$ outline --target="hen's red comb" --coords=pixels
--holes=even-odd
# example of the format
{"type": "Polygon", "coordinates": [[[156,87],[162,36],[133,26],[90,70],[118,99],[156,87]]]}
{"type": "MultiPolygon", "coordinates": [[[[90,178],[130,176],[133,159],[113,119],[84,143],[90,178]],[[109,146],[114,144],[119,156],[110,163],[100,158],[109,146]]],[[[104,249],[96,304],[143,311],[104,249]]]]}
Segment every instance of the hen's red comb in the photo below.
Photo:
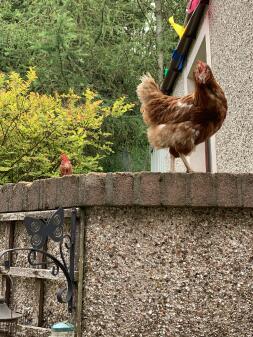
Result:
{"type": "Polygon", "coordinates": [[[69,161],[69,160],[68,156],[64,153],[62,153],[60,157],[61,160],[64,161],[69,161]]]}

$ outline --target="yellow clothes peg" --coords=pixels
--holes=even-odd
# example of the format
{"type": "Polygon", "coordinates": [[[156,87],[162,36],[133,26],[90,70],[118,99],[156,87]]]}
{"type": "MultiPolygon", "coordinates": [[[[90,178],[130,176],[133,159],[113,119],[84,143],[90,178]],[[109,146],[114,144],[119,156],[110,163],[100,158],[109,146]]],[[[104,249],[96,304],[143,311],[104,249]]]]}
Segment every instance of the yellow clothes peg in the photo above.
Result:
{"type": "Polygon", "coordinates": [[[185,27],[180,25],[176,23],[175,23],[173,15],[172,17],[170,17],[168,21],[179,36],[180,38],[181,39],[184,34],[185,30],[185,27]]]}

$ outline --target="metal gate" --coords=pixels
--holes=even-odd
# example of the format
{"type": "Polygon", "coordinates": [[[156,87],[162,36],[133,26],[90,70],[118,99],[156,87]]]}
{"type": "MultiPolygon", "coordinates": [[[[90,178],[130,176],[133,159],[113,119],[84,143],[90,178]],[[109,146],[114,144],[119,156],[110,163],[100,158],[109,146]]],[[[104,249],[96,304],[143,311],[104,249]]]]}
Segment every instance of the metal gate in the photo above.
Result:
{"type": "MultiPolygon", "coordinates": [[[[0,213],[0,255],[4,250],[20,249],[17,253],[7,254],[8,266],[8,275],[11,276],[12,282],[2,274],[5,268],[2,266],[6,263],[6,259],[0,261],[1,265],[0,282],[2,295],[5,295],[8,305],[23,315],[19,325],[19,336],[30,336],[32,332],[37,336],[48,336],[50,327],[54,322],[70,320],[76,325],[77,336],[81,336],[81,321],[83,277],[84,243],[84,211],[77,208],[74,211],[76,215],[76,222],[75,233],[71,233],[71,217],[73,217],[73,209],[64,209],[63,230],[64,233],[63,238],[68,238],[72,236],[76,242],[74,255],[75,259],[72,257],[73,268],[74,289],[73,313],[70,313],[66,304],[59,304],[57,300],[57,290],[65,287],[66,279],[63,272],[59,269],[56,273],[57,266],[52,268],[52,266],[48,260],[42,260],[46,257],[41,253],[36,253],[35,258],[36,262],[31,264],[31,260],[33,253],[26,248],[32,245],[31,238],[28,234],[23,220],[28,217],[36,219],[50,219],[56,210],[44,211],[9,213],[0,213]]],[[[69,253],[70,244],[62,241],[60,250],[59,247],[59,242],[53,241],[48,234],[43,245],[43,251],[62,261],[62,256],[65,264],[68,270],[69,253]]]]}

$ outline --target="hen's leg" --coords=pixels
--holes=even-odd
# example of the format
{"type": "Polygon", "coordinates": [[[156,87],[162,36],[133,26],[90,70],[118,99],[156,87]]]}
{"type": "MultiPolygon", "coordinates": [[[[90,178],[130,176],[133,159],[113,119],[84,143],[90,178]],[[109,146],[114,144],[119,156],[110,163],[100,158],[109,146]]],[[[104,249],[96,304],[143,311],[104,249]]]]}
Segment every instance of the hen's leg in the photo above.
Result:
{"type": "Polygon", "coordinates": [[[180,157],[182,160],[186,168],[188,173],[194,172],[191,168],[186,158],[183,154],[179,153],[180,157]]]}
{"type": "Polygon", "coordinates": [[[175,158],[171,153],[170,156],[170,172],[175,172],[175,158]]]}

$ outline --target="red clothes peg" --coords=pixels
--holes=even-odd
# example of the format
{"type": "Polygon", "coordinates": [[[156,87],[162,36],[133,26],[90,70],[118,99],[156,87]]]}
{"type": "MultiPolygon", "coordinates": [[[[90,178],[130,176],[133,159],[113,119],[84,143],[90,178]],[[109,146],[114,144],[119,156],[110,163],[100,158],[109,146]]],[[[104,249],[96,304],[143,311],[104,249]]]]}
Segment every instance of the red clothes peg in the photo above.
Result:
{"type": "Polygon", "coordinates": [[[194,12],[194,11],[199,4],[200,0],[189,0],[187,8],[187,13],[190,14],[193,12],[194,12]]]}

